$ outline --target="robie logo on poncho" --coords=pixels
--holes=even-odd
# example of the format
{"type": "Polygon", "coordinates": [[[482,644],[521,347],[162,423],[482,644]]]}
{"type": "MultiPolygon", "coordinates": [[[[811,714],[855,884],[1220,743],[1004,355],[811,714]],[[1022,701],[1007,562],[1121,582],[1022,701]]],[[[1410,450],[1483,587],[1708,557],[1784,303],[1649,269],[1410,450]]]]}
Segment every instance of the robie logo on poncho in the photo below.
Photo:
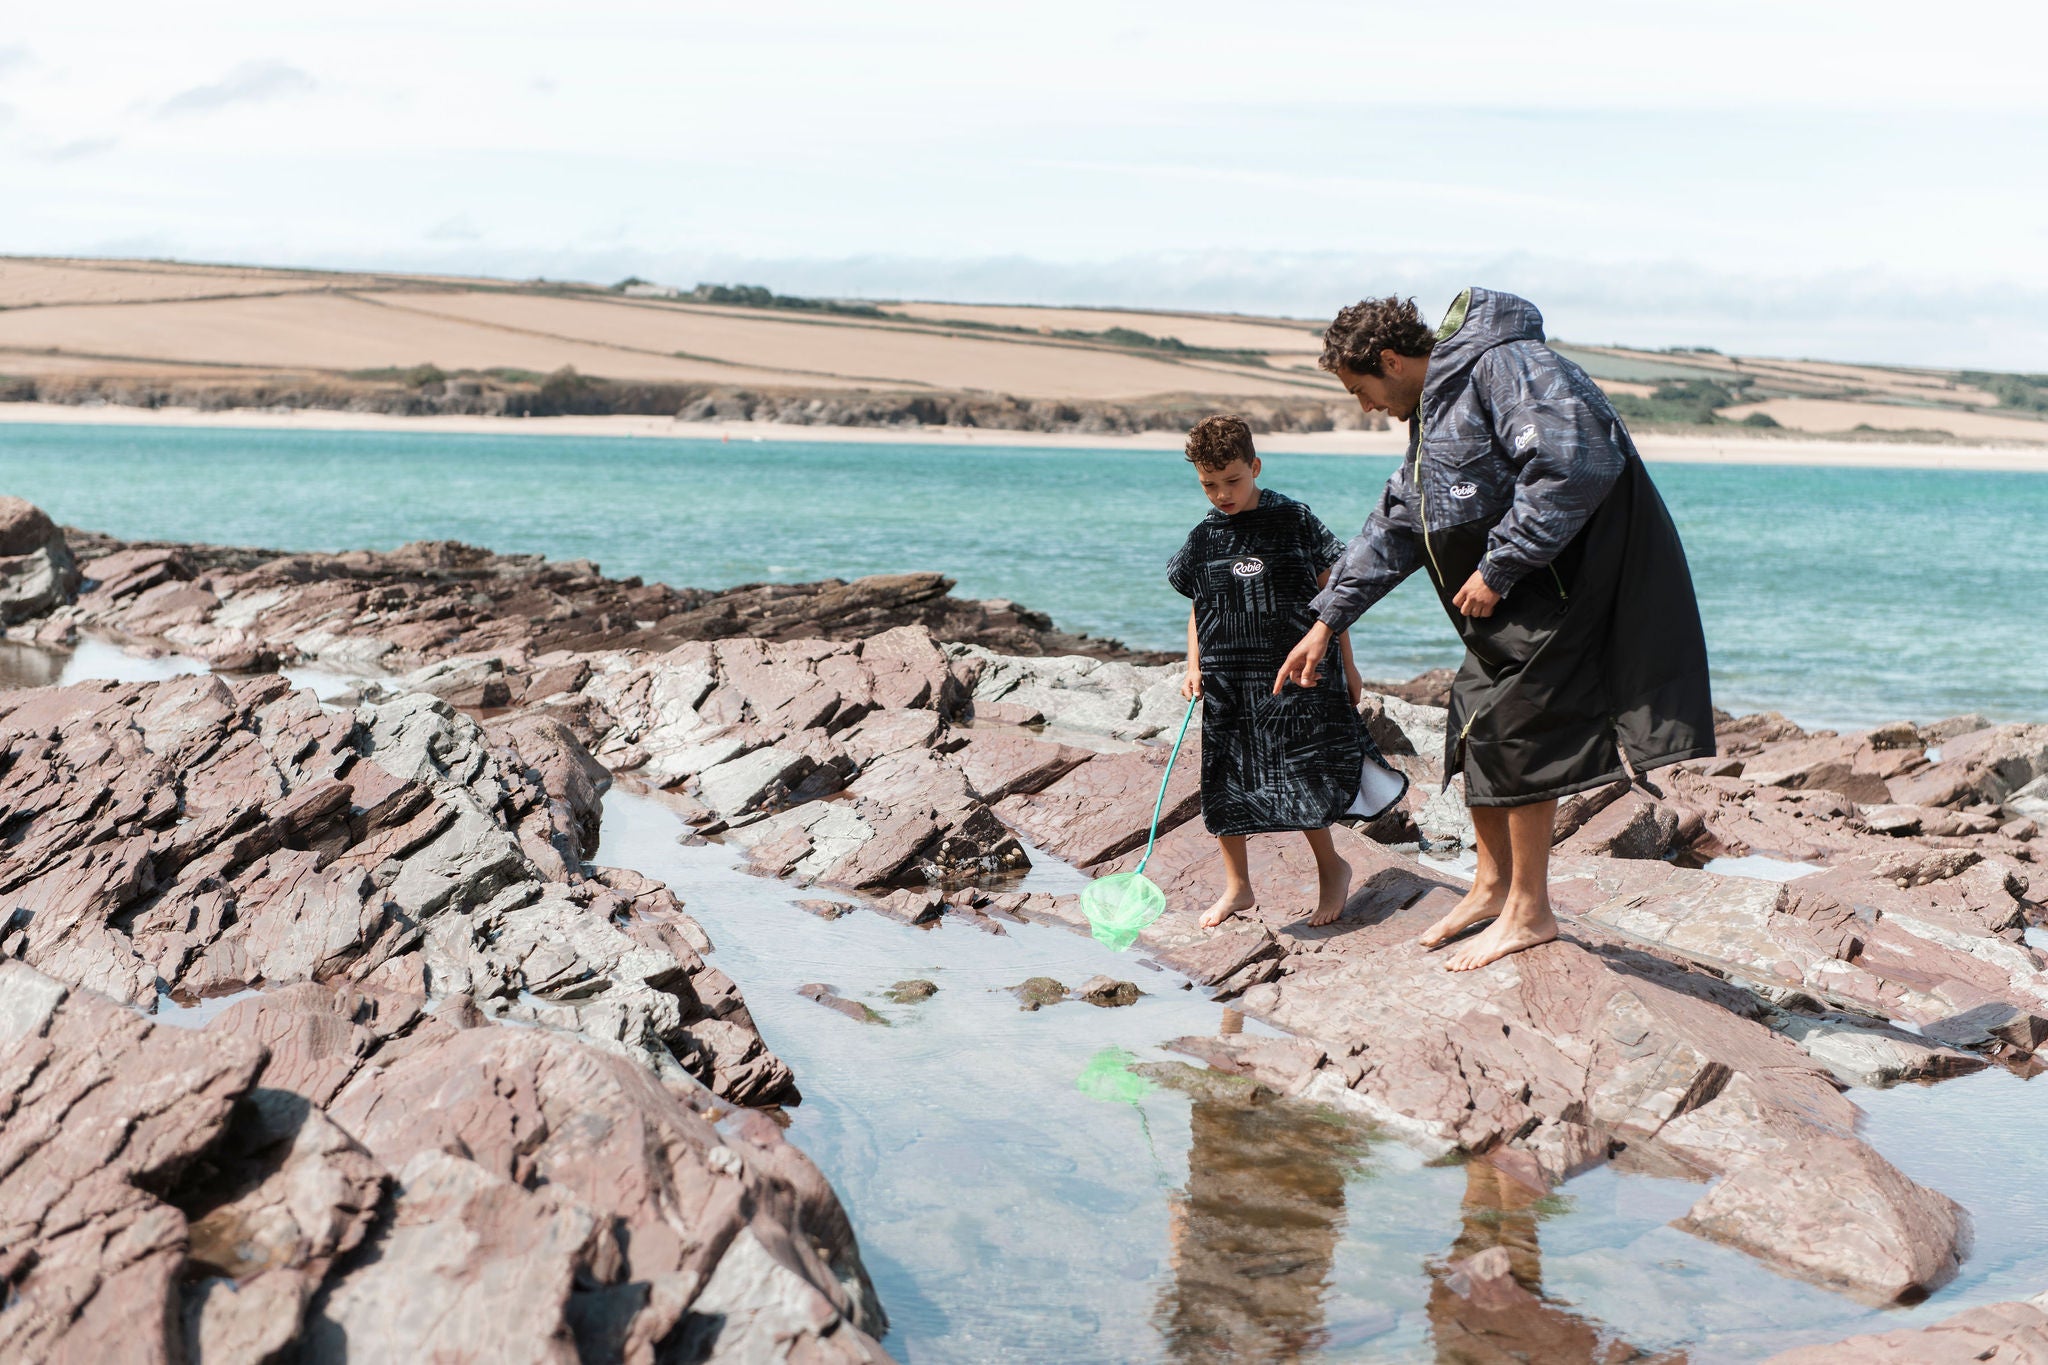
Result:
{"type": "Polygon", "coordinates": [[[1242,578],[1247,578],[1259,575],[1265,571],[1264,561],[1255,557],[1248,557],[1236,561],[1231,565],[1233,574],[1242,578]]]}
{"type": "Polygon", "coordinates": [[[1449,491],[1452,497],[1462,500],[1469,499],[1475,496],[1478,490],[1476,484],[1469,482],[1460,482],[1453,485],[1449,491]]]}

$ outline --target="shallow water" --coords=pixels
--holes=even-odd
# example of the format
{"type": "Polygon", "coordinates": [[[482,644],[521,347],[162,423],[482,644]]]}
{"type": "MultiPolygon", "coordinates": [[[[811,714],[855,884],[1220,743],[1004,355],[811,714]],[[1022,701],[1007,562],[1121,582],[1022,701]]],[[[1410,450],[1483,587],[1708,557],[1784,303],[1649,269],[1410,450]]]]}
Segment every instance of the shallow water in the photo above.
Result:
{"type": "MultiPolygon", "coordinates": [[[[15,425],[0,427],[0,490],[36,501],[60,521],[116,534],[305,549],[388,548],[418,538],[455,538],[501,550],[597,560],[609,572],[699,587],[933,568],[956,577],[963,594],[1018,599],[1071,628],[1172,650],[1183,637],[1186,606],[1163,582],[1162,565],[1206,507],[1175,453],[519,436],[15,425]]],[[[2048,476],[1983,472],[1661,465],[1654,472],[1683,534],[1701,596],[1720,703],[1732,710],[1778,708],[1805,722],[1847,725],[1979,711],[2000,719],[2048,718],[2048,632],[2033,630],[2038,585],[2048,577],[2048,476]]],[[[1367,677],[1404,677],[1459,657],[1434,598],[1418,578],[1395,592],[1354,633],[1367,677]]],[[[1267,461],[1266,483],[1310,503],[1340,536],[1358,529],[1394,462],[1388,457],[1284,456],[1267,461]]]]}
{"type": "MultiPolygon", "coordinates": [[[[805,1094],[790,1131],[845,1197],[893,1324],[887,1345],[906,1361],[1453,1360],[1474,1331],[1537,1362],[1586,1362],[1596,1342],[1623,1341],[1643,1351],[1685,1350],[1694,1362],[1746,1362],[1795,1344],[1939,1318],[1966,1306],[2048,1288],[2048,1156],[2035,1141],[2048,1092],[2001,1071],[1936,1086],[1857,1092],[1872,1142],[1910,1174],[1958,1199],[1977,1216],[1978,1248],[1956,1283],[1916,1309],[1881,1312],[1770,1272],[1748,1258],[1669,1228],[1704,1189],[1686,1182],[1598,1169],[1536,1204],[1497,1184],[1488,1166],[1429,1165],[1399,1141],[1321,1130],[1312,1117],[1154,1085],[1127,1103],[1086,1093],[1076,1083],[1114,1047],[1138,1063],[1167,1059],[1170,1038],[1217,1032],[1225,1010],[1170,976],[1055,926],[1013,925],[1000,937],[954,923],[921,930],[863,911],[827,922],[793,905],[806,892],[745,874],[728,848],[678,846],[681,821],[656,799],[616,792],[607,799],[602,859],[668,880],[714,939],[714,962],[738,981],[769,1045],[794,1067],[805,1094]],[[1504,1244],[1525,1282],[1540,1285],[1545,1304],[1520,1315],[1478,1317],[1441,1283],[1445,1261],[1504,1244]],[[1072,986],[1100,971],[1134,980],[1147,993],[1135,1007],[1110,1011],[1072,1002],[1025,1014],[1004,988],[1040,974],[1072,986]],[[817,980],[881,1013],[889,1026],[856,1024],[794,993],[817,980]],[[939,994],[918,1006],[889,1003],[886,988],[911,976],[937,982],[939,994]]],[[[1072,890],[1081,874],[1044,859],[1030,877],[1045,890],[1072,890]]]]}

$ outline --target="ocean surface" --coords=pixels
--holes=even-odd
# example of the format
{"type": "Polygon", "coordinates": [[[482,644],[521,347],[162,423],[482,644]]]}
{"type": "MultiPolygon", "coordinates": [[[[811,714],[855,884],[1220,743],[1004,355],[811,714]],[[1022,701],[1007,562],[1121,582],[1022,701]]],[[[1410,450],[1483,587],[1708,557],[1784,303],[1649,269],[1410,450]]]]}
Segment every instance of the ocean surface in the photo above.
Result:
{"type": "MultiPolygon", "coordinates": [[[[1207,508],[1185,463],[1172,452],[523,436],[0,425],[0,491],[34,500],[61,522],[122,535],[317,550],[390,548],[414,539],[453,538],[497,549],[595,560],[608,573],[703,587],[911,570],[942,570],[969,596],[1009,598],[1051,614],[1062,628],[1115,637],[1137,647],[1175,648],[1184,637],[1185,604],[1163,582],[1163,564],[1207,508]]],[[[1659,464],[1652,470],[1682,531],[1702,603],[1720,704],[1731,710],[1778,709],[1804,722],[1847,726],[1977,711],[1997,719],[2048,719],[2048,637],[2039,593],[2048,578],[2048,475],[1958,471],[1659,464]]],[[[1457,661],[1460,650],[1420,575],[1368,614],[1353,635],[1366,676],[1396,678],[1457,661]]],[[[1342,538],[1357,531],[1394,462],[1386,457],[1280,455],[1266,462],[1264,484],[1309,503],[1342,538]]]]}

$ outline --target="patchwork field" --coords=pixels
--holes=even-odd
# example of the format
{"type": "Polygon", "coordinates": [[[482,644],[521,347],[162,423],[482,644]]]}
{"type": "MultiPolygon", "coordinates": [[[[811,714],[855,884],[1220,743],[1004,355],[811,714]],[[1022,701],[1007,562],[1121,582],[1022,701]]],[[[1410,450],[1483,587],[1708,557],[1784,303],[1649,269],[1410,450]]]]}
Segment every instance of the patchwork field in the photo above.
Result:
{"type": "MultiPolygon", "coordinates": [[[[201,407],[345,407],[360,411],[526,415],[611,411],[718,418],[856,425],[958,424],[1079,431],[1167,428],[1193,407],[1228,401],[1293,431],[1359,424],[1335,381],[1315,368],[1321,320],[917,301],[872,304],[783,298],[763,290],[697,289],[288,270],[144,261],[0,258],[0,398],[201,407]]],[[[1558,345],[1607,387],[1624,416],[1640,429],[1739,435],[2048,444],[2048,378],[1571,345],[1558,345]]]]}

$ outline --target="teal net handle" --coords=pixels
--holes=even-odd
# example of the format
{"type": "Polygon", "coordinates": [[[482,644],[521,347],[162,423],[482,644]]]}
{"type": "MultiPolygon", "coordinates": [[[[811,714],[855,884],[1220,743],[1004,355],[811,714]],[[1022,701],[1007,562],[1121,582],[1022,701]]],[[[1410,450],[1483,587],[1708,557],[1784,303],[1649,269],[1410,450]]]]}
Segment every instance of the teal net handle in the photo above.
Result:
{"type": "Polygon", "coordinates": [[[1200,698],[1191,698],[1160,785],[1145,852],[1134,870],[1136,874],[1142,874],[1150,858],[1157,836],[1160,817],[1163,810],[1163,804],[1174,765],[1200,698]]]}

